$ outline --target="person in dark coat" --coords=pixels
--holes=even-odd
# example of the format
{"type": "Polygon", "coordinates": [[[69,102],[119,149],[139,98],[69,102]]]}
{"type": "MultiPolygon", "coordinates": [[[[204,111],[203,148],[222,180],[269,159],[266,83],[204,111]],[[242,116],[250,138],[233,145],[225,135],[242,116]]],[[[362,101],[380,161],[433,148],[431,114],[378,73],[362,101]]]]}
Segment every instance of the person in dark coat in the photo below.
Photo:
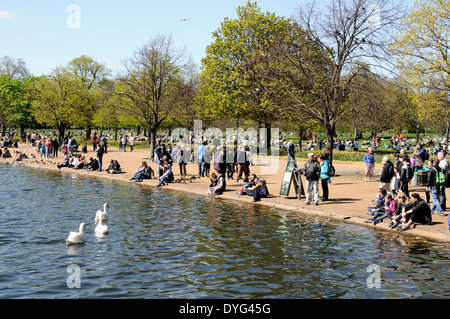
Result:
{"type": "Polygon", "coordinates": [[[411,196],[411,204],[405,207],[405,212],[402,213],[403,223],[400,229],[403,231],[409,229],[413,223],[418,223],[428,225],[432,225],[432,221],[431,212],[429,205],[421,198],[419,194],[413,193],[411,196]]]}

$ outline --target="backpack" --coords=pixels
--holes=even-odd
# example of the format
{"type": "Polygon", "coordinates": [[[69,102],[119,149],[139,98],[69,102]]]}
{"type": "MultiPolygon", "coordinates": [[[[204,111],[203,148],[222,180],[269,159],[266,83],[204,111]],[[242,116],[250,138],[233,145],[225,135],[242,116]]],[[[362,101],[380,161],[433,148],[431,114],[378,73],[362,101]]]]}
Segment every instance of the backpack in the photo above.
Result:
{"type": "Polygon", "coordinates": [[[435,183],[441,186],[446,184],[446,178],[445,173],[441,170],[438,171],[434,166],[433,168],[436,173],[436,178],[435,183]]]}
{"type": "Polygon", "coordinates": [[[333,165],[330,165],[329,167],[328,176],[331,177],[335,176],[335,169],[333,165]]]}
{"type": "Polygon", "coordinates": [[[414,173],[412,167],[413,166],[408,165],[406,171],[406,179],[408,180],[412,180],[413,176],[414,178],[414,173]]]}
{"type": "Polygon", "coordinates": [[[424,160],[429,160],[429,156],[430,158],[429,153],[427,150],[426,150],[425,149],[424,156],[424,160]]]}

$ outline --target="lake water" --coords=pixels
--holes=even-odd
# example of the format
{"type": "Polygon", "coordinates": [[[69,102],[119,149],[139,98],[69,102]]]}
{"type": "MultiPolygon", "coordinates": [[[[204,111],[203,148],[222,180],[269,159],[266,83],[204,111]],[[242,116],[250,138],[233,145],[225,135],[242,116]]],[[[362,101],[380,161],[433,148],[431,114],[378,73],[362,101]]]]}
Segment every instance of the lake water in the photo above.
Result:
{"type": "Polygon", "coordinates": [[[233,203],[215,198],[176,193],[162,189],[148,189],[139,185],[77,176],[66,169],[62,174],[23,166],[0,165],[0,252],[0,298],[247,298],[275,298],[279,299],[304,298],[450,298],[449,245],[431,242],[402,233],[377,231],[366,227],[308,216],[298,217],[289,212],[243,203],[233,203]],[[106,201],[109,205],[109,234],[103,237],[95,237],[94,215],[106,201]],[[81,222],[86,222],[88,241],[83,245],[67,246],[65,241],[70,231],[77,231],[81,222]]]}

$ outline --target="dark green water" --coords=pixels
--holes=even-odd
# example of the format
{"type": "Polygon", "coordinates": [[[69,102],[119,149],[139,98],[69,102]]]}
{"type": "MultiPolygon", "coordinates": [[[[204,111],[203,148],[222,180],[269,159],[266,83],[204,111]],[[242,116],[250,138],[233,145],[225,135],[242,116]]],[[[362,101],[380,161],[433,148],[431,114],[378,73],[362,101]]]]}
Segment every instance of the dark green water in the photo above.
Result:
{"type": "Polygon", "coordinates": [[[194,196],[157,189],[149,190],[139,185],[86,178],[66,173],[61,174],[24,167],[0,165],[0,195],[3,200],[0,205],[0,298],[287,298],[450,298],[449,263],[450,249],[448,244],[440,244],[392,232],[378,232],[366,227],[309,217],[294,217],[289,212],[206,197],[194,196]],[[103,237],[95,237],[94,213],[106,202],[110,203],[109,222],[110,234],[103,237]],[[77,230],[81,222],[86,222],[88,242],[81,246],[67,246],[65,242],[69,232],[77,230]],[[71,286],[68,280],[73,278],[69,266],[79,269],[79,288],[71,286]]]}

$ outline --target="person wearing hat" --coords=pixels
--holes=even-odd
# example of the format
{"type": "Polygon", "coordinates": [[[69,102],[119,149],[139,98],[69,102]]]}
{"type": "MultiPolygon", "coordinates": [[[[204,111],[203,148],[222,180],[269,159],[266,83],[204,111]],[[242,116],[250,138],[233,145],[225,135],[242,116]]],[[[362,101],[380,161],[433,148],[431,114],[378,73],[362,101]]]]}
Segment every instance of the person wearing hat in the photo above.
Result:
{"type": "Polygon", "coordinates": [[[432,221],[431,212],[430,208],[426,202],[422,199],[418,193],[412,193],[411,196],[411,204],[405,207],[405,211],[401,214],[403,218],[403,222],[400,230],[404,231],[410,228],[413,223],[419,223],[427,225],[432,225],[432,221]]]}
{"type": "Polygon", "coordinates": [[[304,165],[304,173],[306,180],[306,188],[305,192],[306,198],[306,205],[309,205],[312,199],[315,203],[315,205],[318,205],[319,197],[319,192],[318,185],[320,174],[321,169],[319,164],[315,158],[313,153],[308,153],[308,159],[304,165]],[[313,192],[311,195],[311,187],[313,192]]]}
{"type": "Polygon", "coordinates": [[[386,155],[382,159],[382,164],[383,166],[382,171],[380,177],[380,184],[379,188],[385,189],[387,193],[388,192],[390,191],[390,186],[391,180],[394,175],[394,165],[386,155]]]}

